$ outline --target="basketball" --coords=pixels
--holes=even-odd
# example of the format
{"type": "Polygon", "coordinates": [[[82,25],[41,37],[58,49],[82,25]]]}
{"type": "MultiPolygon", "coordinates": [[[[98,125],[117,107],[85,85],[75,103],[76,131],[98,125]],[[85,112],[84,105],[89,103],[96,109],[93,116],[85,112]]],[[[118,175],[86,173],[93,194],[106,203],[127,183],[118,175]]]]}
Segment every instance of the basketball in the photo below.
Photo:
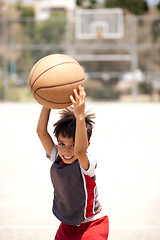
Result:
{"type": "Polygon", "coordinates": [[[60,109],[68,107],[72,104],[70,100],[70,95],[73,95],[73,90],[78,88],[79,85],[84,86],[85,82],[85,77],[83,69],[77,61],[71,57],[63,54],[52,54],[42,58],[32,67],[29,78],[29,85],[32,93],[37,102],[47,108],[52,109],[60,109]]]}

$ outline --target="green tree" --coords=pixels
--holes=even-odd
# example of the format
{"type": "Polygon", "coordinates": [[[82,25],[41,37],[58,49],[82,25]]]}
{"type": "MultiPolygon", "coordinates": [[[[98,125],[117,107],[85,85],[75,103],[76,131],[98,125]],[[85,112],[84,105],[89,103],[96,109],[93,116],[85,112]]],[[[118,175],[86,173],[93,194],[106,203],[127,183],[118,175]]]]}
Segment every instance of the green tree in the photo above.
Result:
{"type": "Polygon", "coordinates": [[[66,27],[66,19],[64,18],[60,18],[52,17],[47,20],[39,23],[38,22],[35,30],[36,30],[34,37],[35,43],[42,43],[51,44],[56,43],[58,44],[64,42],[64,39],[66,27]]]}
{"type": "Polygon", "coordinates": [[[97,0],[76,0],[77,7],[78,6],[85,8],[95,8],[97,4],[97,0]]]}
{"type": "Polygon", "coordinates": [[[22,5],[19,1],[16,5],[17,10],[19,10],[21,18],[22,17],[34,17],[35,15],[35,13],[33,7],[26,6],[22,6],[22,5]]]}
{"type": "Polygon", "coordinates": [[[160,0],[158,4],[157,2],[157,8],[160,12],[160,0]]]}
{"type": "MultiPolygon", "coordinates": [[[[153,21],[152,28],[152,33],[151,31],[152,35],[152,38],[153,42],[157,42],[159,40],[160,34],[160,20],[158,19],[157,19],[153,21]]],[[[159,11],[160,11],[160,1],[159,1],[156,6],[159,11]]]]}
{"type": "Polygon", "coordinates": [[[152,28],[151,32],[152,36],[152,40],[154,43],[157,42],[160,36],[160,20],[158,19],[156,20],[154,20],[152,24],[152,28]]]}
{"type": "Polygon", "coordinates": [[[147,2],[144,0],[105,0],[104,2],[104,6],[110,8],[118,7],[129,10],[132,14],[139,15],[141,15],[148,11],[149,8],[147,2]]]}
{"type": "MultiPolygon", "coordinates": [[[[26,20],[25,25],[22,25],[20,37],[22,42],[26,44],[33,45],[44,44],[48,45],[49,44],[60,44],[65,43],[66,23],[67,19],[66,18],[66,13],[64,12],[60,12],[56,11],[58,12],[53,12],[53,13],[50,18],[44,21],[32,21],[27,21],[27,17],[25,20],[26,20]]],[[[38,60],[43,56],[47,55],[51,53],[51,50],[48,50],[42,47],[42,49],[40,50],[28,51],[23,51],[21,58],[19,61],[18,68],[17,66],[18,71],[24,71],[24,68],[28,69],[29,68],[38,60]]],[[[52,52],[58,51],[53,49],[52,52]]]]}

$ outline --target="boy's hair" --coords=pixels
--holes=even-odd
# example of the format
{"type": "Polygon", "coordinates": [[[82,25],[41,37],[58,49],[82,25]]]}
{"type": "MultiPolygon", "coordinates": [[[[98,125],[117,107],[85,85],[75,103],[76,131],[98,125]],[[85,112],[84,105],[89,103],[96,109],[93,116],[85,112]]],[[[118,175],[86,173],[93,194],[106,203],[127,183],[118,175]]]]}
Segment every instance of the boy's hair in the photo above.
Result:
{"type": "MultiPolygon", "coordinates": [[[[60,112],[60,119],[53,125],[54,127],[54,132],[53,132],[57,139],[58,139],[59,134],[62,134],[63,137],[73,138],[73,141],[75,141],[76,122],[76,118],[74,114],[74,110],[73,107],[70,107],[65,109],[60,112]]],[[[90,111],[87,111],[85,114],[85,118],[86,128],[87,132],[88,140],[89,141],[92,134],[92,128],[93,130],[94,121],[91,119],[95,118],[95,114],[94,113],[90,113],[90,111]]]]}

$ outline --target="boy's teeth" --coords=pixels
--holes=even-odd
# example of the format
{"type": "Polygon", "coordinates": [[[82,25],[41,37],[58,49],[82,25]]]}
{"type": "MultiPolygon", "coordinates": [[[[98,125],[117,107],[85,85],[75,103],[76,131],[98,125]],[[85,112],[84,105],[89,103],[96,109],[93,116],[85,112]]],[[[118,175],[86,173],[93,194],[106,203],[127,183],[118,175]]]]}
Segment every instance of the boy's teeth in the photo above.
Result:
{"type": "Polygon", "coordinates": [[[65,159],[71,159],[71,157],[64,156],[65,159]]]}

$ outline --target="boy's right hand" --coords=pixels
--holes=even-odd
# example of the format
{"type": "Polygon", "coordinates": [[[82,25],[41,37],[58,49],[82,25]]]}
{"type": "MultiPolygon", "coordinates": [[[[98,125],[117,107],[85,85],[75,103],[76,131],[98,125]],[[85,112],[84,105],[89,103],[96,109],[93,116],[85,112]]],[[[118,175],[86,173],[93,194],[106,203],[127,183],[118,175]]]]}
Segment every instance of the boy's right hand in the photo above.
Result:
{"type": "Polygon", "coordinates": [[[79,86],[79,94],[76,89],[73,90],[74,98],[71,94],[70,99],[74,107],[74,113],[76,118],[82,117],[85,118],[85,98],[86,94],[84,88],[81,86],[79,86]]]}

